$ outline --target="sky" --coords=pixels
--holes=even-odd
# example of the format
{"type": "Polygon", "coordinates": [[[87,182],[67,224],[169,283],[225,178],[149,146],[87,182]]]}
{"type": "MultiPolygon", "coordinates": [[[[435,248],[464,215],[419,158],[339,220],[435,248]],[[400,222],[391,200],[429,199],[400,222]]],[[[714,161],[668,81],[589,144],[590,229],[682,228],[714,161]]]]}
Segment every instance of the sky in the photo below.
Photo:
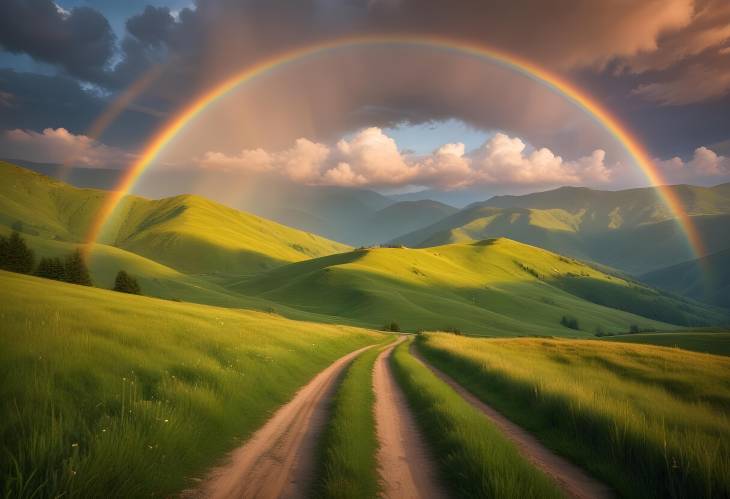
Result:
{"type": "MultiPolygon", "coordinates": [[[[577,86],[609,110],[649,152],[667,182],[712,185],[730,181],[730,3],[726,0],[513,0],[443,2],[439,0],[93,0],[5,0],[0,3],[0,157],[95,168],[128,168],[155,134],[190,102],[225,78],[277,54],[346,36],[379,34],[447,37],[499,50],[544,68],[577,86]]],[[[540,82],[491,61],[452,50],[393,44],[328,51],[275,69],[239,87],[204,110],[163,150],[151,168],[161,171],[201,170],[207,175],[275,175],[301,184],[367,188],[388,192],[427,190],[502,193],[527,192],[571,184],[614,190],[648,184],[620,143],[586,112],[540,82]]]]}

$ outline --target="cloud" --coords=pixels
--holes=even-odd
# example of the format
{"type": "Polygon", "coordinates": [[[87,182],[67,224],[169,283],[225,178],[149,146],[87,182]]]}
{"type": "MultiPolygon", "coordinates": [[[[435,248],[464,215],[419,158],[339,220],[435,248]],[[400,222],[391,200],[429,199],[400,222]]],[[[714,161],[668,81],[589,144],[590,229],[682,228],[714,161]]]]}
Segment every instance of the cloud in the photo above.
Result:
{"type": "Polygon", "coordinates": [[[126,166],[133,159],[131,155],[120,150],[100,143],[84,135],[75,135],[63,128],[48,128],[40,132],[18,129],[4,131],[0,137],[0,149],[5,157],[11,159],[22,159],[30,161],[45,163],[60,163],[65,162],[70,165],[100,168],[110,168],[126,166]]]}
{"type": "Polygon", "coordinates": [[[642,84],[633,90],[634,94],[663,105],[683,105],[696,103],[723,96],[730,90],[730,57],[725,56],[724,65],[708,66],[698,64],[690,66],[672,78],[658,82],[642,84]]]}
{"type": "Polygon", "coordinates": [[[25,53],[37,60],[61,66],[70,74],[85,80],[94,81],[99,78],[114,51],[115,45],[115,37],[106,18],[96,10],[89,7],[76,7],[68,11],[61,9],[51,0],[5,0],[0,5],[0,46],[13,53],[25,53]]]}
{"type": "Polygon", "coordinates": [[[730,177],[730,157],[720,155],[708,148],[703,146],[696,149],[691,159],[686,161],[679,157],[675,157],[668,160],[656,160],[656,164],[663,170],[668,181],[673,182],[681,182],[707,180],[711,180],[715,181],[721,177],[730,177]]]}
{"type": "Polygon", "coordinates": [[[455,189],[479,185],[503,185],[538,186],[609,182],[612,178],[612,170],[605,165],[605,152],[597,149],[590,156],[567,162],[545,147],[527,153],[527,145],[521,140],[499,132],[474,151],[466,152],[464,144],[458,143],[445,144],[429,155],[411,155],[402,153],[394,140],[377,127],[370,127],[360,131],[351,138],[340,140],[333,146],[312,142],[304,138],[298,139],[292,148],[270,153],[262,149],[243,150],[239,155],[231,156],[218,152],[207,152],[200,161],[202,168],[249,173],[269,172],[306,184],[370,187],[394,187],[412,185],[449,189],[455,189]]]}

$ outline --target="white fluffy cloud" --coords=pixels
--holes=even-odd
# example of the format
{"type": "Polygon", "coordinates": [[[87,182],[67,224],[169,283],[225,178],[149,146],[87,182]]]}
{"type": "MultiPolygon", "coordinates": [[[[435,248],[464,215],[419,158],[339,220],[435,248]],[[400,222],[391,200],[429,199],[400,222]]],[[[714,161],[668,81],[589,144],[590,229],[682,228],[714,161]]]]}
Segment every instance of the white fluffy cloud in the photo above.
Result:
{"type": "Polygon", "coordinates": [[[17,129],[6,131],[0,135],[0,150],[3,156],[9,158],[19,158],[31,161],[53,163],[63,163],[75,166],[99,167],[103,168],[125,166],[133,158],[130,154],[115,148],[107,146],[85,135],[76,135],[63,128],[47,128],[40,132],[17,129]]]}
{"type": "Polygon", "coordinates": [[[691,180],[725,177],[730,176],[730,157],[719,155],[713,151],[706,147],[700,147],[695,150],[692,158],[686,161],[681,158],[677,157],[667,160],[657,160],[657,163],[664,172],[669,181],[676,182],[693,181],[691,180]]]}
{"type": "Polygon", "coordinates": [[[229,171],[236,170],[255,173],[269,171],[303,183],[348,186],[393,186],[416,185],[452,189],[476,185],[553,185],[610,182],[613,170],[605,165],[605,151],[596,149],[590,156],[568,162],[545,147],[528,152],[528,146],[521,140],[499,132],[474,151],[467,152],[463,143],[445,144],[429,155],[406,155],[399,150],[394,139],[388,136],[380,128],[372,127],[362,130],[350,139],[342,139],[333,146],[315,143],[303,138],[298,139],[292,148],[271,153],[261,149],[244,150],[238,155],[230,156],[217,152],[206,152],[200,163],[202,167],[229,171]]]}

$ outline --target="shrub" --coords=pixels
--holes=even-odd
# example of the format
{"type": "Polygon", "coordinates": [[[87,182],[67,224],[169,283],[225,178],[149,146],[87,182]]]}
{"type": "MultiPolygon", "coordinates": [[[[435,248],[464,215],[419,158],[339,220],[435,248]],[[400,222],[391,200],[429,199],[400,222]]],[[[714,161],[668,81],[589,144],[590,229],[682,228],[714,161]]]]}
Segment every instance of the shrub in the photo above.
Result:
{"type": "Polygon", "coordinates": [[[35,257],[33,251],[27,247],[25,241],[20,235],[18,231],[14,231],[9,238],[0,237],[0,269],[20,273],[27,274],[31,273],[34,267],[35,257]]]}
{"type": "Polygon", "coordinates": [[[640,333],[641,331],[640,327],[637,325],[636,324],[632,324],[629,329],[629,333],[632,334],[640,333]]]}
{"type": "Polygon", "coordinates": [[[64,280],[70,283],[89,286],[93,285],[86,262],[80,250],[78,249],[66,258],[64,265],[64,280]]]}
{"type": "Polygon", "coordinates": [[[579,324],[577,318],[570,316],[563,315],[561,319],[560,323],[565,327],[576,330],[580,330],[579,324]]]}
{"type": "Polygon", "coordinates": [[[600,326],[597,326],[595,332],[595,336],[600,337],[607,336],[607,334],[602,326],[598,325],[600,326]]]}
{"type": "Polygon", "coordinates": [[[141,294],[141,289],[138,281],[124,270],[120,270],[116,276],[114,285],[113,290],[115,291],[127,293],[132,294],[141,294]]]}
{"type": "Polygon", "coordinates": [[[383,326],[382,330],[385,331],[396,332],[400,332],[400,328],[397,322],[392,321],[384,326],[383,326]]]}
{"type": "Polygon", "coordinates": [[[35,273],[36,276],[44,278],[57,280],[61,281],[65,281],[65,271],[63,261],[57,257],[55,258],[42,258],[40,261],[35,273]]]}

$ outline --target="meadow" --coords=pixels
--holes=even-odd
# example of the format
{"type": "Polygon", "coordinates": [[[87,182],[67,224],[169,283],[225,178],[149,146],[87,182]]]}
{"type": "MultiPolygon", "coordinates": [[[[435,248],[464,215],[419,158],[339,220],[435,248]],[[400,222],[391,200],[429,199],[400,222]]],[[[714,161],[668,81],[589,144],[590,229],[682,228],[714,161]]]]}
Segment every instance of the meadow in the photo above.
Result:
{"type": "Polygon", "coordinates": [[[191,486],[193,478],[206,471],[261,424],[304,383],[337,358],[357,348],[384,340],[382,334],[355,328],[288,320],[274,314],[227,309],[134,296],[0,271],[0,432],[3,444],[0,465],[5,497],[118,497],[165,496],[191,486]]]}
{"type": "Polygon", "coordinates": [[[508,239],[498,239],[421,249],[399,248],[367,248],[291,264],[223,284],[231,291],[254,296],[310,313],[340,317],[373,327],[395,322],[405,331],[434,330],[457,330],[474,335],[497,336],[531,335],[587,337],[602,331],[615,334],[629,331],[632,325],[645,329],[671,329],[672,325],[658,320],[594,303],[604,295],[619,294],[627,300],[651,302],[659,316],[691,323],[719,320],[727,316],[718,310],[676,298],[666,298],[654,291],[619,277],[607,274],[582,262],[508,239]],[[585,285],[568,290],[562,289],[563,279],[581,280],[585,285]],[[566,315],[577,318],[577,329],[561,326],[561,318],[566,315]],[[584,296],[583,292],[589,288],[592,294],[584,296]]]}
{"type": "Polygon", "coordinates": [[[604,340],[618,342],[648,344],[682,349],[711,354],[730,356],[730,332],[707,332],[699,331],[697,332],[679,332],[634,334],[610,336],[601,338],[604,340]]]}
{"type": "Polygon", "coordinates": [[[481,399],[536,435],[547,445],[585,468],[627,497],[728,497],[730,491],[730,358],[646,345],[595,341],[544,339],[484,339],[461,337],[443,333],[431,333],[418,336],[417,348],[426,358],[481,399]]]}
{"type": "MultiPolygon", "coordinates": [[[[362,499],[378,497],[380,488],[377,470],[376,455],[378,444],[375,430],[374,405],[375,398],[372,380],[374,362],[382,348],[372,348],[359,355],[348,369],[331,404],[331,414],[320,444],[318,470],[313,496],[321,498],[362,499]]],[[[394,335],[388,339],[388,343],[395,339],[394,335]]]]}
{"type": "Polygon", "coordinates": [[[438,462],[444,480],[455,497],[489,498],[562,497],[561,493],[550,479],[521,456],[514,444],[505,437],[496,426],[445,383],[438,378],[408,351],[411,341],[407,341],[396,347],[390,361],[397,380],[404,391],[418,423],[438,462]]]}

